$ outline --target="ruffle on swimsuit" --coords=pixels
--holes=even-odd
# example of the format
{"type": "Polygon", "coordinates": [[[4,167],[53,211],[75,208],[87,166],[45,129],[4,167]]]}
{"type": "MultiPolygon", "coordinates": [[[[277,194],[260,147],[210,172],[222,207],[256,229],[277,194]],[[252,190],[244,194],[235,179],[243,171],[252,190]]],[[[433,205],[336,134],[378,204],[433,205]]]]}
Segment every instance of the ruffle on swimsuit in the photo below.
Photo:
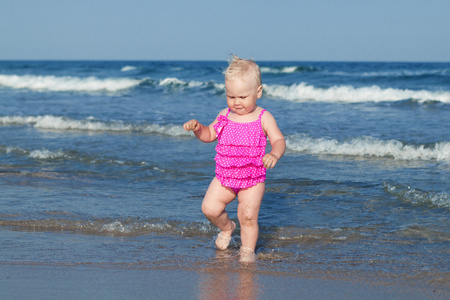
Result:
{"type": "Polygon", "coordinates": [[[261,119],[265,110],[262,111],[258,119],[252,122],[242,123],[235,122],[228,119],[229,109],[225,117],[222,115],[218,117],[218,121],[214,126],[218,139],[218,143],[216,147],[217,154],[215,158],[216,164],[216,176],[223,185],[229,187],[238,189],[251,187],[260,182],[264,182],[266,178],[266,170],[263,165],[262,159],[265,153],[265,148],[267,143],[267,139],[263,131],[261,124],[261,119]]]}
{"type": "Polygon", "coordinates": [[[227,116],[228,116],[230,110],[228,110],[228,112],[226,116],[222,115],[221,114],[218,118],[218,122],[213,126],[216,131],[216,136],[219,137],[224,127],[228,124],[228,120],[227,116]]]}

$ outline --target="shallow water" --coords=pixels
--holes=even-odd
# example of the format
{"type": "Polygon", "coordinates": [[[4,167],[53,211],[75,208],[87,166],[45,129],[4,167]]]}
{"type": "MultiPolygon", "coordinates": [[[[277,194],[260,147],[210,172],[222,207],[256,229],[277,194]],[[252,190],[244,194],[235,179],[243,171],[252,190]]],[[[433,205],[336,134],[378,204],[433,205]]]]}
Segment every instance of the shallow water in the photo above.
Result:
{"type": "MultiPolygon", "coordinates": [[[[219,71],[227,65],[222,62],[170,62],[42,61],[20,62],[8,61],[0,63],[0,234],[4,242],[0,247],[0,262],[5,263],[24,263],[72,265],[93,264],[144,266],[200,265],[221,262],[225,258],[234,262],[240,244],[238,227],[230,250],[218,254],[213,246],[213,238],[218,232],[202,215],[200,207],[203,195],[214,173],[214,144],[202,144],[180,126],[191,117],[209,124],[225,105],[223,77],[219,71]]],[[[450,130],[450,63],[338,63],[316,62],[260,62],[265,92],[259,103],[273,114],[287,140],[287,152],[275,169],[268,171],[267,188],[260,214],[260,236],[257,247],[257,268],[295,273],[308,271],[333,272],[384,272],[393,276],[409,276],[442,282],[448,279],[450,229],[450,130]]],[[[237,203],[229,205],[230,216],[235,220],[237,203]]]]}

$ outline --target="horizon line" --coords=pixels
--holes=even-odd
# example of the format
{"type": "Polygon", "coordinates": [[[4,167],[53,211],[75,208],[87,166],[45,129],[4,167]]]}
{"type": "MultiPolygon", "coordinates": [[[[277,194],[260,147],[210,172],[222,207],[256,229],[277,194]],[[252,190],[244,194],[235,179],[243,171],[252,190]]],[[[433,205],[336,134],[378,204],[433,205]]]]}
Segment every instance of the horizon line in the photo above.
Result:
{"type": "MultiPolygon", "coordinates": [[[[85,58],[81,59],[67,58],[62,59],[42,58],[30,59],[22,58],[6,59],[0,58],[0,62],[13,61],[55,61],[53,62],[62,61],[80,61],[78,62],[87,61],[103,61],[118,62],[122,61],[147,62],[161,62],[165,61],[182,62],[219,62],[226,61],[226,59],[159,59],[103,59],[85,58]]],[[[285,59],[276,60],[272,59],[255,59],[255,61],[260,62],[327,62],[334,63],[345,62],[372,63],[450,63],[450,61],[430,60],[429,61],[423,60],[344,60],[327,60],[307,59],[303,60],[285,59]]]]}

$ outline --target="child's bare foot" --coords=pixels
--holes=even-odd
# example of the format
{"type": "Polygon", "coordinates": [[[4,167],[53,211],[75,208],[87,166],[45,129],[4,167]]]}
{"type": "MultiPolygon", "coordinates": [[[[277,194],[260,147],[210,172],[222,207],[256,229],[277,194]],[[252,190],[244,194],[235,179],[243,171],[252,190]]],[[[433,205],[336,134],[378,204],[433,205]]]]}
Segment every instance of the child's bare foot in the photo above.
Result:
{"type": "Polygon", "coordinates": [[[251,263],[255,262],[256,258],[254,251],[249,248],[245,247],[241,247],[239,254],[240,256],[239,261],[242,263],[251,263]]]}
{"type": "Polygon", "coordinates": [[[216,239],[215,243],[218,249],[223,250],[227,249],[228,246],[231,240],[231,237],[234,232],[236,228],[236,226],[235,222],[231,221],[232,229],[228,236],[228,234],[222,231],[219,233],[216,239]]]}

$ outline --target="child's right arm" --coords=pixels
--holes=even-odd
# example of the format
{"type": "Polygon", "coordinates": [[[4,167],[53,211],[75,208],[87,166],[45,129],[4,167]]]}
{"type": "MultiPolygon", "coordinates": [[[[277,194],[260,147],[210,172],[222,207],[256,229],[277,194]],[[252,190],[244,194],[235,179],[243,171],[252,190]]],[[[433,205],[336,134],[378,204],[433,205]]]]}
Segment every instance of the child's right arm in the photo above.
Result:
{"type": "Polygon", "coordinates": [[[211,125],[207,126],[206,126],[202,124],[198,121],[194,119],[187,122],[183,125],[183,127],[185,131],[193,131],[196,137],[201,141],[207,143],[211,142],[215,140],[216,140],[216,133],[213,127],[214,121],[211,125]]]}
{"type": "Polygon", "coordinates": [[[183,125],[184,130],[187,131],[193,131],[197,138],[201,141],[207,143],[215,141],[217,139],[216,132],[216,131],[213,126],[218,122],[218,119],[220,115],[224,115],[228,112],[228,108],[226,108],[221,111],[213,122],[208,126],[206,126],[202,124],[198,121],[194,119],[191,120],[187,122],[183,125]]]}

